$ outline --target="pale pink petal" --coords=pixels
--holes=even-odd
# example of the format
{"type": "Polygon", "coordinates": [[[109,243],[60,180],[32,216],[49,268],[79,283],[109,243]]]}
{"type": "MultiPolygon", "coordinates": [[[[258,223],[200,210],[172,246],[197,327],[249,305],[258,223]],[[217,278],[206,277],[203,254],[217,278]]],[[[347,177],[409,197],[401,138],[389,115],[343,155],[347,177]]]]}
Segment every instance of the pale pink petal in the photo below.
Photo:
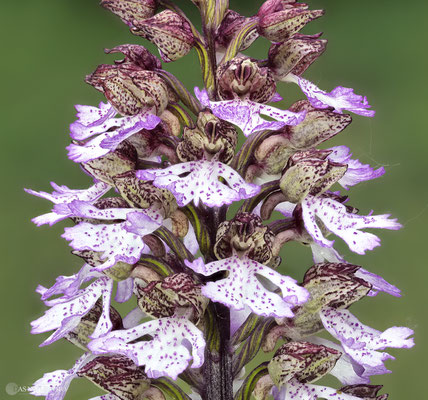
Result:
{"type": "Polygon", "coordinates": [[[76,200],[92,203],[100,198],[112,188],[109,185],[103,182],[99,182],[87,189],[81,190],[70,189],[65,186],[59,186],[52,182],[50,183],[54,190],[52,193],[41,192],[37,192],[30,189],[24,189],[27,193],[46,199],[59,206],[54,208],[51,213],[45,214],[35,218],[32,221],[39,226],[45,224],[53,225],[55,223],[72,216],[72,212],[67,205],[76,200]]]}
{"type": "Polygon", "coordinates": [[[373,296],[377,295],[379,291],[388,293],[393,296],[397,297],[401,297],[401,293],[400,289],[389,283],[381,277],[366,270],[361,267],[355,274],[355,276],[364,280],[372,285],[372,289],[368,294],[368,296],[373,296]]]}
{"type": "Polygon", "coordinates": [[[157,222],[146,214],[150,213],[147,210],[123,209],[108,209],[100,210],[87,204],[79,202],[75,202],[70,206],[77,215],[87,217],[111,220],[127,218],[124,222],[108,224],[93,224],[86,222],[82,222],[72,227],[66,228],[62,237],[69,241],[74,250],[90,250],[102,253],[99,258],[106,261],[95,269],[99,271],[109,268],[113,266],[120,261],[130,264],[135,264],[140,258],[142,253],[150,250],[143,240],[143,236],[151,233],[161,226],[161,218],[159,213],[152,213],[158,220],[157,222]]]}
{"type": "Polygon", "coordinates": [[[327,247],[323,247],[315,243],[310,243],[311,248],[313,256],[313,260],[315,264],[320,263],[326,262],[339,263],[344,262],[343,258],[332,246],[331,248],[327,247]]]}
{"type": "Polygon", "coordinates": [[[304,120],[306,114],[305,110],[297,113],[287,110],[283,110],[270,106],[246,100],[242,100],[210,101],[206,91],[195,88],[195,94],[203,105],[210,108],[215,116],[221,119],[229,122],[239,127],[243,132],[246,137],[255,132],[263,130],[278,130],[287,125],[297,125],[304,120]],[[259,115],[267,115],[276,121],[269,121],[264,119],[259,115]]]}
{"type": "Polygon", "coordinates": [[[140,323],[143,318],[147,317],[147,315],[138,307],[137,307],[132,310],[123,318],[122,322],[125,329],[132,328],[136,326],[140,323]]]}
{"type": "Polygon", "coordinates": [[[331,161],[343,164],[347,164],[348,168],[345,174],[338,182],[341,186],[348,190],[349,186],[353,186],[359,183],[377,178],[383,175],[385,171],[383,167],[374,170],[370,165],[360,163],[359,159],[351,159],[352,154],[350,152],[349,148],[345,146],[337,146],[329,149],[333,152],[328,157],[331,161]]]}
{"type": "Polygon", "coordinates": [[[64,294],[68,296],[72,296],[77,293],[80,288],[81,284],[94,278],[98,278],[103,276],[100,272],[96,271],[93,267],[86,263],[77,274],[70,276],[61,276],[57,277],[56,282],[53,286],[48,289],[40,285],[37,287],[36,291],[41,294],[41,298],[47,306],[52,306],[62,299],[46,300],[55,295],[64,294]]]}
{"type": "Polygon", "coordinates": [[[205,343],[203,333],[185,317],[168,317],[144,323],[130,329],[113,331],[106,335],[90,342],[88,346],[94,354],[115,353],[124,355],[131,359],[139,366],[144,365],[147,377],[155,379],[165,375],[175,380],[189,365],[192,360],[191,368],[200,368],[204,361],[204,355],[205,343]],[[145,335],[150,335],[153,339],[146,341],[132,342],[145,335]]]}
{"type": "Polygon", "coordinates": [[[293,76],[290,73],[287,79],[298,84],[303,92],[307,97],[313,107],[320,109],[324,109],[332,106],[336,112],[341,113],[345,110],[350,111],[356,114],[369,117],[373,117],[375,115],[375,111],[368,109],[371,107],[368,103],[367,98],[360,95],[355,94],[352,88],[347,88],[340,86],[337,87],[330,92],[326,92],[320,89],[313,83],[301,77],[293,76]]]}
{"type": "Polygon", "coordinates": [[[51,308],[46,311],[44,315],[31,323],[32,328],[31,333],[37,334],[54,330],[56,331],[40,345],[42,346],[50,344],[63,337],[80,323],[81,318],[87,314],[92,309],[99,298],[103,297],[103,310],[102,315],[98,323],[94,334],[100,335],[109,331],[112,327],[109,314],[110,310],[110,301],[113,288],[113,280],[107,277],[103,277],[98,279],[86,288],[80,290],[72,296],[64,296],[60,299],[56,300],[56,302],[51,308]]]}
{"type": "Polygon", "coordinates": [[[201,257],[192,263],[185,261],[186,265],[198,273],[208,276],[220,271],[228,271],[228,278],[206,283],[202,288],[202,293],[213,301],[221,303],[236,310],[242,310],[247,306],[256,314],[265,316],[286,317],[293,317],[292,307],[303,303],[309,298],[309,293],[303,288],[297,285],[294,279],[282,275],[270,268],[253,260],[246,258],[241,259],[235,256],[226,259],[204,264],[201,257]],[[266,289],[257,277],[261,276],[281,289],[282,294],[279,295],[266,289]]]}
{"type": "Polygon", "coordinates": [[[307,196],[302,203],[302,214],[305,227],[316,243],[324,247],[332,247],[334,241],[327,240],[324,236],[317,222],[318,217],[328,230],[340,237],[346,242],[351,250],[359,254],[365,254],[365,250],[371,250],[380,244],[380,239],[372,233],[364,232],[361,229],[374,228],[378,228],[396,230],[402,227],[395,219],[389,219],[389,214],[379,215],[361,215],[349,213],[343,204],[330,198],[307,196]]]}
{"type": "Polygon", "coordinates": [[[99,108],[80,105],[76,107],[78,120],[70,125],[71,137],[75,140],[80,141],[88,139],[84,144],[71,143],[67,148],[69,159],[79,163],[86,162],[103,156],[114,150],[124,140],[143,129],[152,130],[160,123],[160,118],[150,112],[142,113],[137,115],[115,118],[116,112],[112,106],[101,103],[99,108]]]}
{"type": "Polygon", "coordinates": [[[361,400],[361,398],[343,393],[339,390],[333,389],[333,388],[305,383],[301,383],[295,379],[291,379],[281,390],[275,388],[274,393],[274,400],[316,400],[320,398],[328,400],[361,400]]]}
{"type": "Polygon", "coordinates": [[[137,172],[137,177],[144,180],[152,180],[155,186],[168,189],[173,193],[179,206],[183,207],[192,201],[197,205],[201,202],[210,207],[217,207],[254,196],[260,191],[260,186],[245,182],[243,178],[234,170],[230,167],[217,161],[211,161],[201,160],[177,164],[164,169],[141,170],[137,172]],[[219,181],[220,176],[225,178],[227,185],[219,181]]]}
{"type": "Polygon", "coordinates": [[[27,391],[34,396],[42,396],[46,398],[46,400],[62,400],[64,397],[69,387],[71,382],[77,375],[78,370],[95,357],[91,353],[86,353],[79,358],[70,370],[58,370],[44,374],[44,376],[35,382],[27,391]]]}
{"type": "Polygon", "coordinates": [[[123,303],[127,301],[131,298],[133,294],[134,280],[131,276],[130,278],[117,282],[117,289],[115,297],[115,301],[119,303],[123,303]]]}
{"type": "Polygon", "coordinates": [[[364,325],[354,316],[348,310],[336,309],[329,307],[325,307],[320,312],[320,316],[325,329],[334,337],[340,341],[344,350],[356,363],[360,365],[366,370],[362,376],[371,375],[388,372],[382,362],[393,357],[387,353],[378,351],[387,347],[404,348],[409,348],[414,345],[413,338],[407,338],[414,333],[411,329],[404,327],[396,327],[390,328],[383,332],[378,331],[368,326],[364,325]]]}

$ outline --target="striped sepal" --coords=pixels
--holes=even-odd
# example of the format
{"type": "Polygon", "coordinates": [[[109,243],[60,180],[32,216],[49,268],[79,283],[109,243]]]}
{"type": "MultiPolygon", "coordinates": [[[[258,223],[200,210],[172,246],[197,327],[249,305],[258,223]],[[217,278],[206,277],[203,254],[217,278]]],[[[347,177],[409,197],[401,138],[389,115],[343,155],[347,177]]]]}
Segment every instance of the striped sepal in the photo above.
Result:
{"type": "Polygon", "coordinates": [[[268,375],[268,369],[267,367],[269,363],[268,362],[264,362],[257,367],[252,371],[250,373],[244,381],[242,385],[234,397],[234,400],[250,400],[252,394],[259,379],[264,376],[268,375]]]}
{"type": "Polygon", "coordinates": [[[210,254],[212,246],[211,245],[211,241],[209,233],[207,228],[207,224],[203,223],[195,207],[189,204],[185,207],[181,209],[187,217],[194,228],[195,234],[199,244],[200,250],[203,254],[210,254]]]}
{"type": "Polygon", "coordinates": [[[253,329],[241,348],[237,350],[234,355],[233,362],[233,373],[235,377],[245,366],[248,363],[255,357],[263,344],[263,340],[266,334],[271,328],[274,323],[274,318],[260,318],[258,322],[252,329],[253,329]]]}
{"type": "Polygon", "coordinates": [[[242,45],[246,39],[249,35],[253,34],[257,27],[258,21],[251,18],[246,24],[244,24],[234,37],[227,47],[225,54],[221,62],[221,64],[228,62],[232,59],[238,54],[241,49],[242,45]]]}
{"type": "Polygon", "coordinates": [[[238,212],[246,212],[251,213],[257,205],[273,192],[279,190],[279,180],[276,180],[269,182],[262,185],[259,194],[251,198],[244,201],[238,212]]]}
{"type": "Polygon", "coordinates": [[[168,84],[176,93],[179,98],[183,103],[187,107],[196,115],[198,115],[202,108],[202,107],[198,100],[193,96],[189,92],[185,87],[182,82],[177,79],[174,75],[164,70],[155,70],[168,84]]]}
{"type": "Polygon", "coordinates": [[[161,390],[166,396],[166,398],[173,400],[191,400],[191,398],[177,385],[167,378],[162,377],[151,381],[151,385],[161,390]]]}
{"type": "Polygon", "coordinates": [[[170,230],[162,226],[155,231],[154,234],[164,241],[168,246],[176,255],[182,261],[186,260],[193,261],[194,257],[182,242],[182,241],[175,236],[170,230]]]}
{"type": "Polygon", "coordinates": [[[169,264],[162,260],[161,258],[150,255],[143,255],[140,259],[138,264],[145,266],[151,269],[161,276],[162,277],[166,277],[174,273],[170,267],[169,264]]]}

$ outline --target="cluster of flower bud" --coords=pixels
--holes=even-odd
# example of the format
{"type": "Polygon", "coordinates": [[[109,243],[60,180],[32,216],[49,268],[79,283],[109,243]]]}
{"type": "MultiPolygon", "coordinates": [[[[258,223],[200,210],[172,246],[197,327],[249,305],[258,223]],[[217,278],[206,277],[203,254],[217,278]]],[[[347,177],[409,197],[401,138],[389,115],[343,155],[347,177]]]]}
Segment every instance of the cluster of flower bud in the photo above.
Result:
{"type": "Polygon", "coordinates": [[[68,154],[94,181],[88,189],[76,190],[53,184],[53,193],[26,191],[54,203],[51,211],[32,220],[38,225],[53,224],[68,218],[74,223],[62,235],[85,265],[73,276],[59,276],[53,286],[36,288],[48,310],[32,323],[32,333],[53,332],[42,345],[64,338],[85,352],[70,370],[49,372],[31,387],[32,394],[51,400],[62,400],[72,378],[85,377],[109,393],[97,399],[120,400],[164,399],[171,394],[177,400],[190,400],[175,380],[179,378],[193,389],[193,399],[249,400],[252,393],[259,400],[272,394],[276,400],[327,398],[339,400],[386,399],[387,395],[377,395],[381,387],[370,385],[370,377],[388,372],[383,362],[392,357],[382,350],[388,347],[412,348],[411,329],[397,326],[381,332],[363,324],[347,309],[355,302],[383,291],[397,297],[401,292],[379,276],[348,262],[334,249],[330,234],[343,238],[350,250],[361,255],[379,245],[381,239],[364,229],[400,229],[400,223],[386,215],[361,215],[338,190],[380,177],[385,172],[355,160],[347,147],[317,148],[347,127],[353,119],[345,111],[365,116],[374,116],[367,99],[340,85],[327,93],[301,76],[324,51],[327,43],[320,35],[300,34],[301,29],[324,13],[294,0],[267,0],[255,15],[246,17],[230,9],[227,0],[192,1],[201,13],[202,29],[200,33],[178,6],[166,0],[102,0],[100,4],[125,22],[133,34],[157,46],[161,60],[139,44],[123,44],[105,52],[124,56],[112,64],[101,64],[85,81],[106,97],[98,106],[76,105],[77,119],[70,127],[68,154]],[[205,88],[190,91],[162,65],[182,58],[194,48],[198,53],[205,88]],[[284,273],[287,244],[293,240],[311,246],[314,262],[300,282],[284,273]],[[296,83],[306,97],[285,110],[271,104],[283,100],[278,91],[283,83],[296,83]],[[252,58],[242,53],[261,35],[271,43],[264,60],[252,58]],[[242,378],[242,369],[263,350],[272,357],[242,378]],[[329,373],[342,382],[340,390],[312,384],[329,373]],[[113,302],[133,304],[132,310],[123,318],[113,302]],[[334,341],[315,336],[325,330],[334,341]]]}

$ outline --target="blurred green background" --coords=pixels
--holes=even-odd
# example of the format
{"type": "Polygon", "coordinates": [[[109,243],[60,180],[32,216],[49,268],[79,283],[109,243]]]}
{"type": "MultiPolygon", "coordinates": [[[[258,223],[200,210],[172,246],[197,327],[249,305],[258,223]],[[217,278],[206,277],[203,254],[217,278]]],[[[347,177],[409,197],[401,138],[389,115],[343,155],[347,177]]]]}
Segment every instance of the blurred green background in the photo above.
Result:
{"type": "MultiPolygon", "coordinates": [[[[24,194],[23,187],[50,191],[49,180],[75,188],[87,188],[91,182],[75,164],[67,160],[65,146],[69,143],[68,126],[74,119],[74,104],[97,104],[100,95],[82,81],[99,63],[111,63],[114,58],[103,54],[103,48],[125,43],[145,43],[132,35],[120,20],[99,7],[96,0],[0,0],[0,24],[2,48],[0,106],[2,129],[1,163],[2,179],[2,241],[1,309],[0,400],[12,400],[5,386],[14,382],[23,390],[15,395],[17,400],[31,399],[24,389],[47,371],[70,368],[80,352],[67,342],[58,342],[46,348],[37,347],[44,337],[31,335],[29,323],[43,312],[44,308],[34,290],[39,283],[50,286],[58,275],[70,275],[80,267],[80,261],[71,255],[67,243],[59,237],[63,230],[64,222],[52,227],[36,228],[29,219],[49,210],[50,203],[24,194]]],[[[311,8],[326,8],[326,16],[305,28],[308,33],[322,31],[329,42],[327,51],[304,75],[326,90],[342,85],[355,88],[356,93],[366,95],[378,114],[373,120],[355,116],[353,125],[327,145],[345,144],[352,148],[354,156],[375,166],[383,165],[387,173],[383,178],[358,186],[351,191],[351,203],[365,212],[393,213],[405,226],[398,232],[379,232],[383,245],[363,257],[353,254],[340,247],[348,260],[379,274],[402,289],[404,294],[401,299],[381,295],[363,300],[351,309],[365,323],[381,330],[394,325],[405,325],[415,329],[417,346],[411,350],[390,350],[398,359],[387,363],[394,373],[374,379],[374,383],[383,383],[392,400],[428,398],[425,387],[427,323],[427,249],[426,230],[428,210],[427,169],[426,149],[428,144],[426,124],[427,107],[427,28],[428,2],[421,0],[408,3],[397,0],[364,0],[354,1],[332,0],[311,0],[311,8]]],[[[301,246],[289,245],[283,252],[284,260],[281,271],[299,279],[311,264],[310,252],[301,246]]],[[[167,68],[191,87],[201,82],[196,56],[192,54],[167,68]]],[[[83,379],[73,382],[66,400],[84,400],[102,393],[83,379]]],[[[255,13],[261,2],[253,0],[231,0],[231,7],[247,15],[255,13]]],[[[299,97],[298,89],[283,85],[280,89],[284,108],[299,97]]],[[[262,58],[266,54],[267,43],[260,39],[250,54],[262,58]]],[[[196,18],[191,1],[180,1],[181,6],[196,18]]]]}

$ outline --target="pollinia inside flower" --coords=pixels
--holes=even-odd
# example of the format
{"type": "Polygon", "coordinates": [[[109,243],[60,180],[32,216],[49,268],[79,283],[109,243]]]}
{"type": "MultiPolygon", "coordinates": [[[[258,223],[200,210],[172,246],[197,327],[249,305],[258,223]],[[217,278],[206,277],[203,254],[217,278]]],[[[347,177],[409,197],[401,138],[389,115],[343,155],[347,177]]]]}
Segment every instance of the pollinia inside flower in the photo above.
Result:
{"type": "Polygon", "coordinates": [[[99,65],[85,80],[106,97],[99,105],[77,105],[76,121],[71,124],[68,157],[94,179],[87,189],[72,189],[52,183],[53,193],[26,191],[53,202],[53,209],[33,220],[37,225],[54,224],[67,218],[75,223],[62,234],[84,266],[73,276],[59,276],[53,286],[36,288],[48,310],[32,323],[32,334],[50,332],[42,346],[65,338],[85,352],[74,364],[64,360],[65,369],[47,373],[32,385],[30,393],[51,400],[62,400],[73,378],[85,377],[107,392],[96,399],[113,400],[171,399],[241,400],[274,398],[280,400],[325,398],[338,400],[387,399],[387,394],[377,395],[381,387],[369,384],[371,376],[390,372],[384,364],[391,357],[384,349],[413,347],[412,329],[394,326],[382,332],[363,324],[348,309],[355,302],[382,292],[399,297],[400,290],[379,276],[347,261],[334,249],[335,237],[342,239],[353,253],[363,254],[381,244],[379,237],[365,229],[398,229],[402,226],[387,214],[361,215],[343,190],[385,174],[383,168],[375,169],[353,158],[348,147],[323,145],[351,124],[351,113],[371,118],[375,114],[366,98],[343,86],[325,92],[303,77],[305,70],[324,52],[327,41],[318,34],[301,34],[301,29],[324,13],[292,0],[266,0],[254,16],[245,17],[230,9],[227,0],[192,1],[200,11],[202,26],[200,33],[182,11],[169,0],[101,0],[101,4],[127,24],[139,43],[146,39],[158,47],[160,59],[138,44],[124,44],[106,51],[122,55],[112,64],[99,65]],[[198,54],[205,87],[191,90],[165,69],[167,63],[180,59],[194,49],[198,54]],[[302,282],[279,271],[286,271],[280,251],[296,240],[312,250],[314,263],[306,272],[302,282]],[[279,86],[294,83],[302,89],[302,99],[286,110],[279,108],[279,86]],[[244,54],[259,35],[272,42],[264,60],[257,60],[244,54]],[[328,373],[339,380],[336,388],[313,384],[328,373]],[[112,296],[117,303],[130,302],[132,311],[123,316],[114,308],[112,296]],[[254,360],[268,360],[257,365],[254,360]]]}

